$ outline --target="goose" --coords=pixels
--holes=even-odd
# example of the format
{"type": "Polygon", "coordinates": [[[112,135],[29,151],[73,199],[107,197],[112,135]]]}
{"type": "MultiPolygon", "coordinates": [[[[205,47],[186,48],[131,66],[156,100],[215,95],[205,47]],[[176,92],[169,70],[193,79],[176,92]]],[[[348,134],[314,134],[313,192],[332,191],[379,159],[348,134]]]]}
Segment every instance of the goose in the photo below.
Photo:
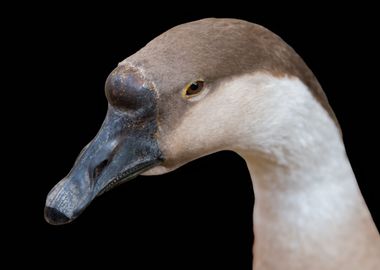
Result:
{"type": "Polygon", "coordinates": [[[253,247],[253,268],[258,270],[281,269],[380,269],[380,237],[359,189],[345,151],[339,124],[318,81],[297,53],[279,37],[262,26],[242,20],[209,18],[176,26],[157,37],[136,53],[119,63],[106,79],[105,92],[108,102],[108,111],[98,134],[80,153],[71,171],[48,193],[44,213],[46,221],[55,225],[71,222],[98,196],[114,187],[139,175],[157,175],[169,172],[191,161],[218,151],[229,150],[236,152],[245,159],[253,184],[255,202],[253,214],[255,241],[253,247]]]}

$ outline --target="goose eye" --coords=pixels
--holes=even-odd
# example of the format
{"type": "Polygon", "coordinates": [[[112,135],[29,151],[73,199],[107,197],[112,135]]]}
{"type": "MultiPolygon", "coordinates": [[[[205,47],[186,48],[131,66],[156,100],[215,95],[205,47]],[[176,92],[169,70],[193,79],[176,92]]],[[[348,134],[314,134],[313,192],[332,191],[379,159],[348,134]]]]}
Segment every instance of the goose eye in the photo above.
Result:
{"type": "Polygon", "coordinates": [[[198,80],[194,82],[193,82],[186,86],[185,90],[184,88],[184,93],[183,93],[185,97],[191,97],[198,94],[202,91],[204,85],[204,81],[202,80],[198,80]]]}

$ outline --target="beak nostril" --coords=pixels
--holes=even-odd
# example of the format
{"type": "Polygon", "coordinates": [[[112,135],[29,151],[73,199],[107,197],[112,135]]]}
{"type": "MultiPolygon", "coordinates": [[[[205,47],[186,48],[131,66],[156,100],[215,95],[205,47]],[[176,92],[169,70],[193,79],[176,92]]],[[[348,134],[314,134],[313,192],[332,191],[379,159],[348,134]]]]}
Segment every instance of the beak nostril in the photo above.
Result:
{"type": "Polygon", "coordinates": [[[109,161],[108,159],[107,159],[103,161],[98,165],[94,168],[93,175],[93,179],[95,179],[100,175],[104,168],[108,165],[109,161]]]}

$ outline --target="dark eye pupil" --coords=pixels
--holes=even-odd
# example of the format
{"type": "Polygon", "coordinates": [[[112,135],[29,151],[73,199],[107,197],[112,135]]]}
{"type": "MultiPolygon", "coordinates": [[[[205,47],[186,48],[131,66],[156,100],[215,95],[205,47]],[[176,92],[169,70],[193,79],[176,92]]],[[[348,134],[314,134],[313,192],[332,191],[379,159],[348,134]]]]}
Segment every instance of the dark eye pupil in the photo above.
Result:
{"type": "Polygon", "coordinates": [[[193,91],[198,89],[199,87],[199,85],[196,81],[194,84],[193,82],[190,86],[190,89],[193,90],[193,91]]]}

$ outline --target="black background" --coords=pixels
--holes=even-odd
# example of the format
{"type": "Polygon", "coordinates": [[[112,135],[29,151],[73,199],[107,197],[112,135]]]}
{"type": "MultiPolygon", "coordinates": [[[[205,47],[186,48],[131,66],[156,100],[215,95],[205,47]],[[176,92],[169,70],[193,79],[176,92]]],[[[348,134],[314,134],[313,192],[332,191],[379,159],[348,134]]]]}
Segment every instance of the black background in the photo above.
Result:
{"type": "Polygon", "coordinates": [[[380,225],[378,178],[378,157],[374,154],[379,150],[378,135],[378,104],[376,96],[378,89],[378,44],[374,25],[377,19],[372,13],[373,8],[366,5],[347,5],[334,8],[328,5],[274,5],[262,6],[255,2],[243,6],[237,3],[206,5],[192,2],[163,6],[144,3],[140,6],[125,2],[124,5],[53,6],[49,5],[14,7],[10,12],[15,15],[4,22],[7,48],[4,52],[11,60],[7,68],[8,73],[6,90],[12,97],[3,101],[13,109],[6,109],[7,134],[12,138],[4,142],[4,148],[11,148],[4,170],[12,175],[5,181],[13,187],[2,190],[5,196],[3,222],[11,230],[4,230],[9,258],[16,254],[18,259],[11,263],[27,263],[31,266],[50,267],[103,266],[109,268],[140,269],[183,268],[187,266],[202,268],[250,269],[251,257],[253,192],[248,172],[242,159],[235,154],[228,152],[218,153],[191,163],[170,174],[154,177],[140,177],[113,190],[96,199],[84,213],[72,224],[57,227],[49,225],[43,220],[43,211],[46,195],[53,186],[67,174],[81,148],[94,137],[103,120],[107,105],[103,90],[106,77],[118,63],[136,51],[157,35],[178,24],[206,17],[231,17],[243,19],[261,24],[278,34],[300,54],[319,79],[341,124],[348,155],[365,199],[378,226],[380,225]]]}

